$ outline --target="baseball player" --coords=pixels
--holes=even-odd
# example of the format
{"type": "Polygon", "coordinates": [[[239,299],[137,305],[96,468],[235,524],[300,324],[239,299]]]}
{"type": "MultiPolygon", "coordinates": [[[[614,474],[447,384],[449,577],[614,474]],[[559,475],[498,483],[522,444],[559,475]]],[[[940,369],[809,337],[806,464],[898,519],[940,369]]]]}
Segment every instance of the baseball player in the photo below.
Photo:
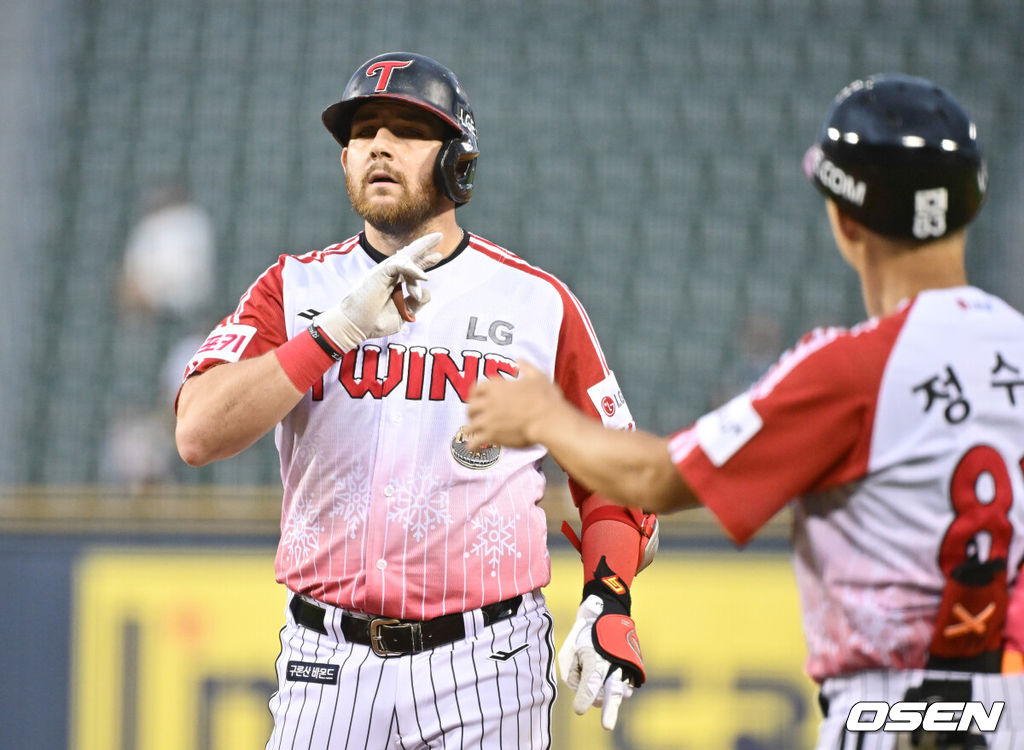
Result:
{"type": "MultiPolygon", "coordinates": [[[[396,51],[367,60],[351,77],[340,100],[323,111],[322,122],[339,143],[350,201],[365,223],[359,235],[306,255],[283,255],[244,292],[236,309],[215,328],[190,363],[177,402],[177,444],[184,461],[197,466],[238,453],[273,428],[280,457],[284,497],[275,576],[288,590],[277,670],[280,687],[270,702],[275,728],[266,748],[548,748],[554,687],[552,625],[541,590],[550,580],[540,447],[467,446],[465,400],[477,379],[515,375],[515,360],[530,358],[572,404],[609,427],[630,428],[633,422],[584,309],[562,281],[458,225],[455,210],[472,196],[478,150],[477,131],[469,101],[452,71],[422,55],[396,51]]],[[[583,520],[579,546],[586,572],[579,616],[558,656],[579,712],[600,705],[603,726],[613,729],[621,701],[645,680],[631,614],[629,584],[656,548],[656,519],[609,502],[571,479],[570,488],[583,520]]]]}
{"type": "Polygon", "coordinates": [[[646,433],[616,434],[589,425],[525,363],[520,381],[480,383],[469,402],[471,445],[491,441],[508,447],[540,442],[581,482],[626,504],[664,510],[707,505],[740,546],[792,499],[794,560],[808,650],[807,671],[820,685],[825,716],[817,745],[823,750],[886,750],[899,747],[1024,748],[1024,676],[1019,672],[1024,635],[1024,584],[1018,584],[1024,551],[1024,317],[1001,300],[967,283],[964,264],[965,228],[982,204],[987,179],[973,123],[949,93],[927,80],[894,74],[854,81],[837,95],[820,135],[805,157],[805,171],[826,198],[827,213],[839,252],[859,274],[869,320],[848,330],[834,328],[811,331],[746,392],[666,440],[646,433]]]}

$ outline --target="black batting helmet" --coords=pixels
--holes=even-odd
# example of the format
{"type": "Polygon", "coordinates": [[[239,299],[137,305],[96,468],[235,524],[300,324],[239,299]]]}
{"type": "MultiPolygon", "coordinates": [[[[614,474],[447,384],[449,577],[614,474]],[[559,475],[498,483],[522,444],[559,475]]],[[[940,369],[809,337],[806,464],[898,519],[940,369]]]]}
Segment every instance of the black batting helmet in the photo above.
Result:
{"type": "Polygon", "coordinates": [[[450,70],[429,57],[411,52],[389,52],[364,62],[348,81],[340,101],[328,107],[322,114],[322,122],[341,145],[347,145],[350,135],[351,121],[356,109],[368,100],[382,98],[406,102],[422,108],[439,118],[450,129],[450,135],[443,143],[437,158],[435,176],[439,189],[458,205],[470,201],[474,181],[478,148],[477,131],[472,111],[463,88],[450,70]]]}
{"type": "Polygon", "coordinates": [[[929,80],[900,74],[883,74],[852,82],[837,95],[816,142],[804,156],[804,171],[817,188],[849,215],[872,230],[886,236],[921,241],[939,238],[966,225],[975,216],[985,197],[987,176],[973,121],[948,92],[929,80]]]}

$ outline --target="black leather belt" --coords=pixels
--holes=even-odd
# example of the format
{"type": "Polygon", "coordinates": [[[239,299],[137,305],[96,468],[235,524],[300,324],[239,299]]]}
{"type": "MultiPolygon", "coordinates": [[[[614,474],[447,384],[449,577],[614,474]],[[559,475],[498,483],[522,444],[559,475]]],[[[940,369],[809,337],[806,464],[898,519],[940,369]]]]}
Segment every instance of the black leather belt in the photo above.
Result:
{"type": "MultiPolygon", "coordinates": [[[[466,636],[463,613],[455,613],[424,621],[402,620],[396,618],[360,616],[347,613],[342,614],[341,629],[344,637],[350,642],[368,646],[380,657],[414,654],[462,639],[466,636]]],[[[290,608],[296,623],[306,628],[327,635],[324,621],[326,612],[324,608],[297,596],[292,597],[290,608]]],[[[484,625],[488,626],[512,616],[518,609],[523,600],[521,595],[481,607],[484,625]]]]}

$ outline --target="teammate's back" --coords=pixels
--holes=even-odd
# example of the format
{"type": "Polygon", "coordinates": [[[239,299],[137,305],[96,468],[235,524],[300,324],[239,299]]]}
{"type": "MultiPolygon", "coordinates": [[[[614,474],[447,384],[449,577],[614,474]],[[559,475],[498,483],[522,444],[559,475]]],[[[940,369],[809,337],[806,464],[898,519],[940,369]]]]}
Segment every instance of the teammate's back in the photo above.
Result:
{"type": "Polygon", "coordinates": [[[848,394],[871,404],[853,455],[829,457],[843,483],[803,495],[795,505],[795,565],[803,606],[809,673],[818,679],[868,668],[909,669],[942,662],[935,649],[949,657],[970,651],[951,611],[952,639],[934,633],[944,591],[959,587],[955,579],[970,579],[979,597],[985,585],[1004,594],[988,617],[1005,617],[1005,591],[1024,555],[1024,504],[1011,505],[1013,496],[1024,496],[1024,376],[1024,316],[995,297],[973,287],[923,291],[889,317],[869,324],[838,345],[858,348],[864,367],[862,373],[835,373],[865,392],[848,394]]]}

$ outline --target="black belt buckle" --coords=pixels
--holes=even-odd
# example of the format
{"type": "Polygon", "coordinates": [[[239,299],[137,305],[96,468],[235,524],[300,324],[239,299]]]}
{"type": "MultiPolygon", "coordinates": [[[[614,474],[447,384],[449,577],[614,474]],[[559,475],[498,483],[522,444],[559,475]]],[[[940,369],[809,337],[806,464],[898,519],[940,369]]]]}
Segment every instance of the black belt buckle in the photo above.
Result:
{"type": "Polygon", "coordinates": [[[398,656],[403,655],[407,652],[400,650],[390,650],[383,644],[384,634],[381,633],[381,628],[398,626],[411,627],[408,623],[403,625],[400,620],[393,618],[376,617],[369,621],[369,644],[374,653],[382,657],[398,656]]]}

